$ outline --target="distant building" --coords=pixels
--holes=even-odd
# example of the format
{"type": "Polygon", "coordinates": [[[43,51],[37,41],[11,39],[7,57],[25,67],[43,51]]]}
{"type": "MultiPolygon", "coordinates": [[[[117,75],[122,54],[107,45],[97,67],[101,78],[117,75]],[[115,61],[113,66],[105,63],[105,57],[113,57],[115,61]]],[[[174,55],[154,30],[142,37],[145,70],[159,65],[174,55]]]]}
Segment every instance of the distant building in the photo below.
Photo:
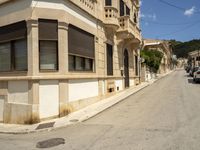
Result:
{"type": "MultiPolygon", "coordinates": [[[[141,49],[150,50],[154,50],[159,51],[163,53],[163,57],[161,61],[161,64],[157,73],[160,74],[164,74],[168,72],[173,68],[172,59],[172,49],[171,45],[169,41],[161,40],[148,39],[144,39],[143,42],[143,48],[141,49]]],[[[152,74],[149,67],[148,69],[148,66],[143,66],[142,71],[143,74],[141,76],[143,81],[147,79],[151,79],[152,78],[151,75],[152,74]]],[[[154,76],[155,76],[154,72],[153,75],[154,76]]]]}
{"type": "Polygon", "coordinates": [[[140,73],[139,72],[139,63],[141,39],[141,33],[139,25],[139,0],[38,0],[1,0],[0,3],[0,122],[11,123],[29,123],[50,118],[63,116],[72,111],[80,109],[88,105],[96,102],[106,95],[124,90],[130,86],[139,84],[140,73]]]}
{"type": "Polygon", "coordinates": [[[190,65],[195,66],[200,66],[200,50],[196,50],[194,51],[193,51],[188,54],[189,56],[188,61],[190,65]]]}

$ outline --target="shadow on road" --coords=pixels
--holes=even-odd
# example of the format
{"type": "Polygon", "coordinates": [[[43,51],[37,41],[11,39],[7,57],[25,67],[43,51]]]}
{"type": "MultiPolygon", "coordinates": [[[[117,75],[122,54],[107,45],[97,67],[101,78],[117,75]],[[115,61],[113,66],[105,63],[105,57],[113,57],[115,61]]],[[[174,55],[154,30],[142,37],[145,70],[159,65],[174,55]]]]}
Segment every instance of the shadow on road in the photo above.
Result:
{"type": "Polygon", "coordinates": [[[188,83],[193,84],[199,84],[200,82],[194,82],[193,79],[188,79],[188,83]]]}

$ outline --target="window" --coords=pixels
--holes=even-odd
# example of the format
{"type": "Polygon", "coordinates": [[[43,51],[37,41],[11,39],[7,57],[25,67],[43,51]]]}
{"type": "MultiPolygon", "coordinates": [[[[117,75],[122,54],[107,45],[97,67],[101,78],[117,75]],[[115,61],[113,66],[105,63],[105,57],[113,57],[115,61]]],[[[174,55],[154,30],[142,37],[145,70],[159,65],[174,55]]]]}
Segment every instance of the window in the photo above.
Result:
{"type": "Polygon", "coordinates": [[[124,11],[125,9],[124,8],[124,4],[123,0],[120,0],[120,16],[124,16],[125,15],[124,11]]]}
{"type": "Polygon", "coordinates": [[[95,58],[94,54],[95,52],[94,39],[94,35],[91,34],[87,32],[72,25],[69,25],[68,35],[69,55],[69,71],[93,71],[94,58],[95,58]]]}
{"type": "Polygon", "coordinates": [[[55,41],[40,41],[40,69],[43,70],[56,70],[58,69],[57,54],[57,42],[55,41]]]}
{"type": "Polygon", "coordinates": [[[135,56],[135,73],[137,77],[138,75],[138,56],[135,56]]]}
{"type": "Polygon", "coordinates": [[[134,22],[137,23],[137,15],[138,14],[134,13],[134,22]]]}
{"type": "Polygon", "coordinates": [[[126,15],[130,16],[130,8],[126,5],[125,4],[123,0],[120,0],[120,16],[125,16],[126,15]]]}
{"type": "Polygon", "coordinates": [[[40,70],[58,70],[58,22],[55,20],[53,20],[39,19],[39,58],[40,62],[39,64],[40,70]]]}
{"type": "Polygon", "coordinates": [[[2,43],[4,44],[0,44],[0,71],[10,71],[11,69],[11,44],[9,43],[2,43]]]}
{"type": "Polygon", "coordinates": [[[93,59],[81,57],[77,56],[69,55],[69,71],[93,71],[93,59]]]}
{"type": "Polygon", "coordinates": [[[130,9],[127,5],[126,7],[126,15],[129,15],[130,17],[130,9]]]}
{"type": "Polygon", "coordinates": [[[113,46],[109,44],[107,44],[106,48],[107,46],[107,75],[113,75],[113,46]]]}
{"type": "Polygon", "coordinates": [[[105,6],[112,6],[112,0],[105,0],[105,6]]]}
{"type": "Polygon", "coordinates": [[[4,72],[13,71],[26,71],[27,69],[27,30],[26,23],[25,21],[21,21],[16,23],[1,27],[0,28],[0,71],[4,72]]]}
{"type": "Polygon", "coordinates": [[[13,42],[14,46],[15,61],[14,65],[15,63],[15,68],[18,72],[19,71],[27,70],[27,42],[24,38],[23,40],[18,40],[13,42]]]}

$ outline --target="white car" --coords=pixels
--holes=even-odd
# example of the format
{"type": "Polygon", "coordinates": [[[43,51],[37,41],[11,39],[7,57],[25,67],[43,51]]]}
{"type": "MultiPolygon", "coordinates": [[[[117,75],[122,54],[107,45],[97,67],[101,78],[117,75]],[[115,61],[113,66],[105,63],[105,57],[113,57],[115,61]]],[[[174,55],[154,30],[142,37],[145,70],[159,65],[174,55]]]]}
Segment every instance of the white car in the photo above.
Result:
{"type": "Polygon", "coordinates": [[[196,82],[200,81],[200,68],[195,72],[194,73],[193,80],[196,82]]]}

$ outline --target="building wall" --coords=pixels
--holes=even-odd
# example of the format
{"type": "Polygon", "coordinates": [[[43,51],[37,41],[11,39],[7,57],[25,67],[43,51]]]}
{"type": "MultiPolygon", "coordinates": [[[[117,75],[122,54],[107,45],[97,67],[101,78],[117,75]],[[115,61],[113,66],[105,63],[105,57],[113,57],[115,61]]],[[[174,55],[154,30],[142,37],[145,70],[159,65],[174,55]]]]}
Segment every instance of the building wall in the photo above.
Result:
{"type": "MultiPolygon", "coordinates": [[[[63,0],[34,1],[28,0],[23,0],[19,1],[15,1],[0,5],[0,27],[6,25],[17,22],[22,20],[26,20],[28,33],[27,39],[28,49],[28,71],[26,72],[0,73],[0,108],[5,111],[0,112],[0,121],[2,120],[6,123],[33,123],[45,119],[65,115],[70,112],[84,107],[90,104],[97,102],[110,93],[109,88],[113,89],[112,93],[124,90],[124,78],[123,74],[124,68],[124,50],[128,48],[129,54],[129,66],[130,86],[134,86],[138,81],[139,76],[136,76],[135,72],[134,63],[135,63],[134,56],[139,55],[138,48],[141,40],[132,38],[127,39],[127,31],[124,31],[124,35],[118,35],[117,28],[105,26],[104,5],[104,1],[97,1],[94,6],[89,3],[90,7],[86,10],[86,5],[80,1],[72,0],[73,1],[63,0]],[[68,25],[71,24],[95,36],[95,51],[94,72],[72,72],[68,71],[68,25]],[[40,72],[39,67],[39,51],[38,24],[38,19],[49,19],[58,20],[58,46],[59,52],[58,56],[59,66],[59,70],[54,72],[40,72]],[[107,68],[106,43],[113,45],[113,76],[107,76],[107,68]]],[[[127,1],[127,5],[131,7],[132,5],[131,1],[127,1]]],[[[114,6],[119,9],[118,5],[114,6]]]]}
{"type": "Polygon", "coordinates": [[[69,80],[68,91],[69,89],[68,93],[69,91],[69,97],[68,101],[70,102],[77,101],[83,99],[89,98],[91,97],[95,97],[99,95],[98,86],[98,80],[94,79],[93,80],[91,79],[87,79],[83,80],[84,79],[80,80],[69,80]]]}

